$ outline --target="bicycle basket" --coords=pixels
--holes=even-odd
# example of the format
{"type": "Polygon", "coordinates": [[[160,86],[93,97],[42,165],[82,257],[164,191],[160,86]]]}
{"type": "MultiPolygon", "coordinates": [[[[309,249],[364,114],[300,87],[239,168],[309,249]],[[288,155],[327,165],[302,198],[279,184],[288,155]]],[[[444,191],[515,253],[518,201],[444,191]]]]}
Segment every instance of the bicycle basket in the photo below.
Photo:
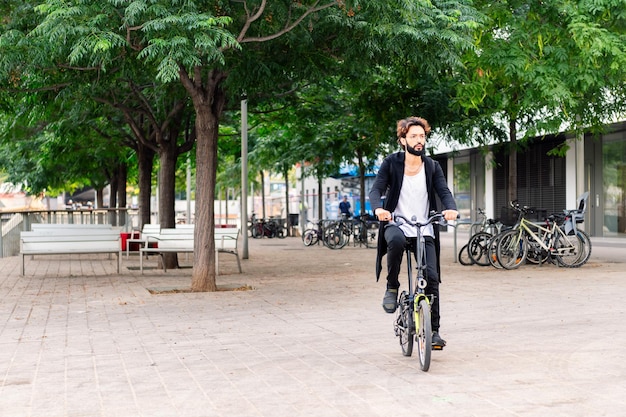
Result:
{"type": "Polygon", "coordinates": [[[505,226],[512,226],[516,224],[518,220],[519,215],[518,211],[510,207],[502,207],[501,210],[501,215],[499,221],[505,226]]]}

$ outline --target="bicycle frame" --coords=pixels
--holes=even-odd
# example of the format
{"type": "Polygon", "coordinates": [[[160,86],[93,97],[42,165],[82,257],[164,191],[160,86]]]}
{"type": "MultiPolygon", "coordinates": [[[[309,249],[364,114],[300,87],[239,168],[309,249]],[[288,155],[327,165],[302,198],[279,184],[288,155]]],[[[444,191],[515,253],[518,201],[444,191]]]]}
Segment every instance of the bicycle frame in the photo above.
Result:
{"type": "Polygon", "coordinates": [[[548,253],[560,255],[566,254],[572,249],[568,246],[559,248],[554,248],[554,243],[558,237],[559,234],[566,238],[566,235],[562,229],[558,225],[556,220],[554,220],[548,225],[551,227],[545,227],[530,221],[522,217],[519,227],[519,238],[521,238],[523,233],[532,238],[533,243],[537,244],[548,253]],[[529,225],[539,231],[539,234],[534,232],[529,225]],[[542,232],[545,236],[541,236],[542,232]],[[546,235],[549,239],[545,239],[546,235]]]}
{"type": "Polygon", "coordinates": [[[407,245],[405,249],[406,257],[407,271],[409,294],[409,300],[413,307],[414,321],[416,324],[420,322],[419,311],[420,313],[419,304],[423,299],[428,305],[430,309],[431,297],[425,293],[427,282],[424,276],[424,270],[426,269],[426,265],[424,261],[424,239],[419,230],[418,235],[415,239],[415,254],[411,249],[411,245],[407,241],[407,245]],[[416,263],[417,279],[414,285],[413,276],[412,258],[414,255],[416,263]]]}
{"type": "Polygon", "coordinates": [[[427,285],[427,281],[425,277],[426,265],[424,258],[425,252],[425,243],[421,228],[426,225],[438,223],[444,219],[440,213],[431,214],[431,217],[426,222],[422,224],[411,221],[400,215],[393,215],[394,222],[397,226],[399,220],[416,228],[417,238],[408,238],[404,248],[406,256],[408,287],[408,293],[404,290],[400,296],[399,307],[394,327],[396,334],[399,338],[405,356],[411,356],[414,338],[418,342],[420,366],[423,371],[428,371],[430,364],[431,351],[435,349],[440,350],[444,346],[433,346],[432,339],[431,306],[433,296],[426,294],[425,289],[427,285]],[[413,271],[413,259],[416,263],[417,276],[414,280],[413,271]]]}
{"type": "Polygon", "coordinates": [[[412,246],[410,242],[408,242],[405,248],[407,272],[409,295],[412,302],[416,296],[419,298],[424,297],[430,303],[429,297],[425,297],[424,291],[426,285],[426,281],[424,278],[424,271],[426,266],[423,261],[424,251],[424,239],[420,232],[418,237],[415,240],[415,251],[412,250],[412,246]],[[417,279],[414,283],[413,270],[413,259],[416,263],[415,269],[417,272],[417,279]]]}
{"type": "MultiPolygon", "coordinates": [[[[529,236],[546,251],[550,251],[550,246],[546,245],[543,238],[534,232],[529,225],[538,230],[539,231],[550,234],[553,234],[553,230],[547,228],[535,223],[531,222],[524,218],[522,218],[519,225],[519,229],[520,235],[525,232],[529,236]]],[[[550,236],[551,242],[554,237],[550,236]]]]}
{"type": "Polygon", "coordinates": [[[556,260],[557,264],[566,267],[577,267],[583,265],[588,260],[591,253],[591,243],[587,235],[576,228],[576,221],[573,216],[579,211],[565,211],[564,215],[553,214],[546,221],[545,226],[529,221],[524,217],[528,210],[527,206],[521,209],[518,204],[510,203],[520,214],[517,228],[505,233],[499,237],[496,250],[498,263],[506,269],[516,269],[528,259],[533,263],[541,264],[548,260],[556,260]]]}

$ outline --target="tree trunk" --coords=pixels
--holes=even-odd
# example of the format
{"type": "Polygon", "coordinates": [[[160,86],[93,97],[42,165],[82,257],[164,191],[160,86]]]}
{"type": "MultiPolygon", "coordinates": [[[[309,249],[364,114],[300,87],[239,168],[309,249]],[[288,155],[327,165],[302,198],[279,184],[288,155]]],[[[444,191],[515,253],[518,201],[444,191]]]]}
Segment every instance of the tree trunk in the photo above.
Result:
{"type": "Polygon", "coordinates": [[[196,125],[197,129],[196,166],[196,194],[195,215],[194,264],[192,275],[191,291],[208,291],[212,292],[217,290],[216,279],[214,230],[215,226],[215,217],[214,208],[216,177],[218,120],[207,105],[197,108],[196,125]]]}
{"type": "Polygon", "coordinates": [[[145,224],[150,223],[151,219],[151,210],[150,206],[151,198],[152,174],[155,152],[150,148],[138,142],[137,147],[138,168],[139,206],[139,229],[142,229],[145,224]]]}
{"type": "Polygon", "coordinates": [[[116,207],[123,210],[119,210],[119,225],[125,225],[127,220],[127,212],[123,209],[127,209],[127,196],[126,189],[128,173],[128,168],[126,162],[120,164],[118,168],[117,183],[117,202],[116,206],[112,206],[112,209],[116,207]]]}
{"type": "Polygon", "coordinates": [[[512,117],[509,120],[509,139],[510,137],[509,146],[509,165],[508,188],[508,201],[514,201],[518,199],[517,192],[517,140],[516,119],[512,117]]]}
{"type": "Polygon", "coordinates": [[[119,173],[119,167],[116,167],[112,176],[109,180],[110,190],[109,203],[108,208],[117,208],[117,200],[119,183],[118,179],[119,173]]]}
{"type": "Polygon", "coordinates": [[[96,190],[96,196],[95,207],[100,208],[102,208],[104,205],[104,199],[103,194],[104,196],[103,188],[99,188],[97,189],[96,190]]]}
{"type": "MultiPolygon", "coordinates": [[[[159,148],[159,169],[158,173],[159,181],[159,199],[158,203],[159,209],[159,221],[162,228],[175,228],[175,185],[176,163],[178,156],[176,146],[176,137],[170,137],[168,141],[164,141],[159,148]]],[[[166,269],[174,269],[179,267],[177,253],[164,253],[162,257],[166,269]]]]}
{"type": "Polygon", "coordinates": [[[190,95],[196,112],[196,193],[194,251],[194,259],[192,275],[191,290],[195,292],[213,292],[217,290],[216,280],[215,247],[215,212],[214,208],[217,164],[217,151],[219,120],[225,104],[226,98],[220,84],[226,79],[226,74],[216,69],[210,70],[203,81],[201,68],[197,67],[194,72],[194,79],[190,78],[188,74],[182,67],[180,71],[181,81],[190,95]]]}
{"type": "Polygon", "coordinates": [[[319,175],[318,178],[318,220],[322,220],[323,218],[323,207],[324,199],[322,193],[323,186],[322,185],[322,179],[319,175]]]}
{"type": "MultiPolygon", "coordinates": [[[[108,207],[111,209],[115,209],[117,206],[117,198],[119,182],[118,180],[119,172],[119,166],[116,166],[112,175],[109,179],[110,190],[109,203],[108,207]]],[[[110,211],[108,214],[109,219],[111,219],[111,224],[114,226],[123,225],[122,217],[118,218],[115,211],[110,211]]]]}
{"type": "Polygon", "coordinates": [[[365,166],[363,160],[363,153],[361,150],[357,150],[358,161],[359,169],[359,181],[360,203],[360,215],[362,216],[366,213],[365,208],[365,166]]]}

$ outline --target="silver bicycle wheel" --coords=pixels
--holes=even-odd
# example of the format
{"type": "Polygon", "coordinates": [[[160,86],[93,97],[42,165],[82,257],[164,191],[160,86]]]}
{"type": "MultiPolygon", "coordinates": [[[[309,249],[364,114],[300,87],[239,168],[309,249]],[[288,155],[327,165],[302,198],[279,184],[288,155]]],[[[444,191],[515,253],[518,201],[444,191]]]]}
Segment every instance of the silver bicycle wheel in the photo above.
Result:
{"type": "Polygon", "coordinates": [[[585,264],[589,258],[591,253],[591,242],[588,236],[581,231],[577,231],[575,235],[569,235],[559,234],[559,235],[555,243],[555,258],[561,266],[572,268],[579,267],[585,264]]]}
{"type": "Polygon", "coordinates": [[[426,299],[423,298],[419,300],[415,313],[416,317],[416,338],[418,342],[418,349],[420,365],[421,370],[425,372],[429,370],[432,348],[432,330],[430,306],[426,299]]]}
{"type": "Polygon", "coordinates": [[[512,230],[507,232],[506,232],[500,237],[496,251],[498,260],[502,267],[509,270],[517,268],[525,262],[528,251],[528,246],[525,239],[519,230],[512,230]]]}

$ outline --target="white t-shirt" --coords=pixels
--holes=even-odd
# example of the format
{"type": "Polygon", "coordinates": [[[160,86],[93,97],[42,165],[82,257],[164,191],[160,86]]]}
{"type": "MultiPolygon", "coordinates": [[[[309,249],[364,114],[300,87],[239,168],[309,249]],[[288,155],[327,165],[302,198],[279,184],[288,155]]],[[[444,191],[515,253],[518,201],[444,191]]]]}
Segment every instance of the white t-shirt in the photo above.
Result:
{"type": "MultiPolygon", "coordinates": [[[[414,222],[424,223],[428,220],[429,204],[426,182],[425,170],[423,169],[417,174],[412,176],[404,175],[400,196],[395,212],[414,222]]],[[[417,237],[415,227],[405,224],[400,226],[406,237],[417,237]]],[[[432,225],[428,225],[422,229],[423,236],[434,236],[432,225]]]]}

